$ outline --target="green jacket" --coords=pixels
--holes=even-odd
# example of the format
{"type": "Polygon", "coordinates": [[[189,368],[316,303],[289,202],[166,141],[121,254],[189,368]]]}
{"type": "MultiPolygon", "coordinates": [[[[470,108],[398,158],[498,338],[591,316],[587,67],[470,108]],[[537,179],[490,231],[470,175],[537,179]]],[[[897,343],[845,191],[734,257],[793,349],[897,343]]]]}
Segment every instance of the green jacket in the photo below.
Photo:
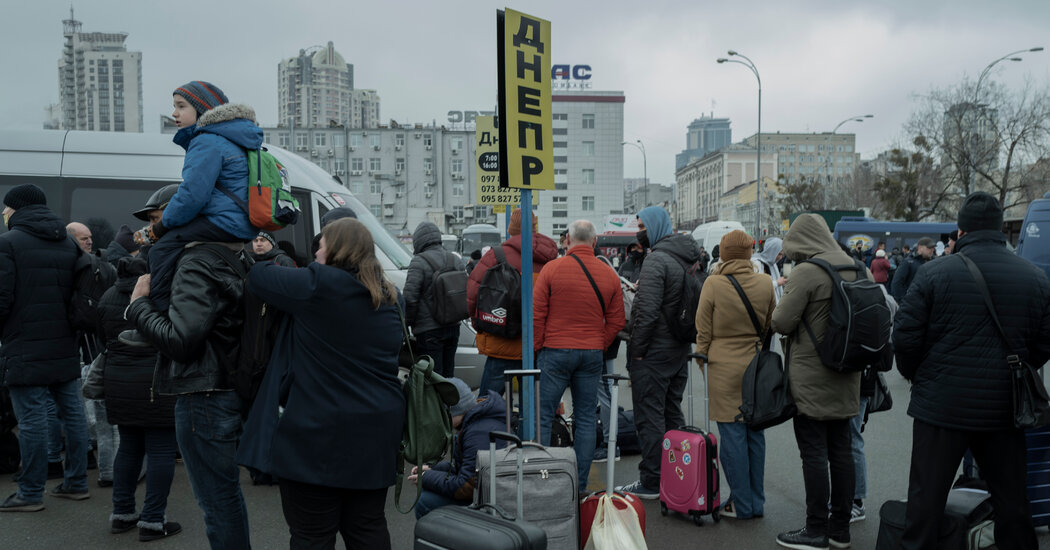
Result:
{"type": "MultiPolygon", "coordinates": [[[[853,264],[853,259],[844,252],[834,240],[823,219],[815,214],[803,214],[796,219],[783,241],[783,251],[787,258],[795,263],[787,282],[783,296],[773,313],[772,326],[774,331],[788,336],[790,342],[787,361],[791,388],[800,415],[816,420],[833,420],[849,418],[858,414],[861,374],[857,373],[838,373],[824,366],[802,322],[806,320],[819,341],[823,338],[830,312],[832,286],[830,278],[822,268],[810,263],[798,263],[811,258],[823,259],[836,266],[853,264]]],[[[852,280],[854,274],[846,270],[842,275],[845,280],[852,280]]],[[[866,271],[867,277],[873,280],[871,273],[866,271]]]]}

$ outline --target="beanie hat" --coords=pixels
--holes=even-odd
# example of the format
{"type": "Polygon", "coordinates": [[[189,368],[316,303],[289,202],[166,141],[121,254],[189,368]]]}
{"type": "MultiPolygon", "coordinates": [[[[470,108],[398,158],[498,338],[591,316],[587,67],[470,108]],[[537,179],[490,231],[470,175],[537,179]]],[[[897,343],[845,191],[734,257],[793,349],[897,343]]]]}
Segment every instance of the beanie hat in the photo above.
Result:
{"type": "Polygon", "coordinates": [[[31,184],[24,184],[13,187],[6,195],[3,202],[5,206],[9,207],[15,210],[32,205],[47,205],[45,192],[38,186],[31,184]]]}
{"type": "Polygon", "coordinates": [[[736,259],[751,259],[754,240],[743,231],[739,230],[735,230],[723,235],[719,246],[721,260],[726,261],[736,259]]]}
{"type": "Polygon", "coordinates": [[[227,96],[216,86],[210,83],[203,81],[193,81],[175,89],[172,95],[178,95],[184,98],[194,107],[197,112],[198,116],[211,109],[229,102],[227,96]]]}
{"type": "Polygon", "coordinates": [[[260,237],[264,238],[270,242],[273,247],[277,248],[277,243],[274,236],[270,233],[265,231],[259,231],[259,232],[256,238],[260,237]]]}
{"type": "Polygon", "coordinates": [[[1001,231],[1003,224],[1003,210],[998,200],[988,193],[979,191],[971,194],[965,198],[963,204],[958,213],[958,226],[961,231],[968,232],[983,230],[992,230],[1001,231]]]}
{"type": "Polygon", "coordinates": [[[477,404],[476,398],[468,385],[462,380],[458,378],[449,378],[448,381],[455,385],[459,393],[459,401],[450,408],[450,416],[456,416],[465,414],[477,404]]]}
{"type": "Polygon", "coordinates": [[[132,231],[127,224],[121,226],[114,238],[115,241],[129,253],[135,252],[142,246],[135,242],[132,231]]]}
{"type": "MultiPolygon", "coordinates": [[[[508,226],[508,234],[512,236],[521,234],[521,211],[519,207],[513,210],[511,215],[511,219],[508,226]]],[[[533,215],[533,233],[535,234],[538,230],[538,219],[534,213],[533,215]]]]}
{"type": "Polygon", "coordinates": [[[878,258],[884,258],[886,255],[885,251],[880,249],[876,251],[875,256],[878,258]]]}

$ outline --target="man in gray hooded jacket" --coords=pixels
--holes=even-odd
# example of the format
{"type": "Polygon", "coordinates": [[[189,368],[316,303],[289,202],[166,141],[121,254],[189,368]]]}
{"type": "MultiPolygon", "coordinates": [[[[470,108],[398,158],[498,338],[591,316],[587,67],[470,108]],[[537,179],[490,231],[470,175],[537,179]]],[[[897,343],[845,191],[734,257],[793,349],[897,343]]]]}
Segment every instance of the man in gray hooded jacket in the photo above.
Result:
{"type": "Polygon", "coordinates": [[[656,499],[659,495],[661,449],[660,444],[666,431],[684,425],[685,419],[680,405],[688,379],[688,356],[691,340],[682,341],[673,334],[668,322],[680,307],[684,295],[685,269],[699,261],[700,255],[696,242],[690,235],[674,234],[668,212],[661,207],[651,206],[640,210],[638,242],[645,248],[651,248],[651,252],[644,260],[639,276],[637,293],[633,304],[629,324],[631,339],[628,345],[629,370],[632,382],[633,404],[642,460],[639,466],[640,480],[625,486],[617,487],[618,491],[630,492],[643,499],[656,499]]]}

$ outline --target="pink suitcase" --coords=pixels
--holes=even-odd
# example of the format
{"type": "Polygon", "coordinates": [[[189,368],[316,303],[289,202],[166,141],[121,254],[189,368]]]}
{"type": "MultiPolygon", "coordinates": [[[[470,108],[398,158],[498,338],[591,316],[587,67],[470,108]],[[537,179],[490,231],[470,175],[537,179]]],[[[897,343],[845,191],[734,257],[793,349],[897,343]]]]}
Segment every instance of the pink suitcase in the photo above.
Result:
{"type": "MultiPolygon", "coordinates": [[[[685,426],[666,432],[662,445],[660,490],[661,514],[667,516],[668,510],[691,516],[698,526],[703,524],[702,515],[711,515],[716,524],[720,519],[720,484],[717,440],[715,434],[710,433],[710,421],[707,408],[708,402],[706,372],[706,356],[699,354],[690,354],[691,359],[700,359],[705,363],[704,380],[706,431],[692,426],[685,426]]],[[[694,366],[690,365],[688,412],[690,423],[693,419],[692,384],[691,370],[694,366]]]]}

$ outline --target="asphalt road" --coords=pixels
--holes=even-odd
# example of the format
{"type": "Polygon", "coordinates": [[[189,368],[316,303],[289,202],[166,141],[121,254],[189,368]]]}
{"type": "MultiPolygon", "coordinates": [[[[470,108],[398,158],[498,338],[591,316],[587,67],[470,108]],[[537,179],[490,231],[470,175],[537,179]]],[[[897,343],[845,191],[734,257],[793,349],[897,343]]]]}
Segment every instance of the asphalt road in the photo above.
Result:
{"type": "MultiPolygon", "coordinates": [[[[789,422],[766,431],[767,448],[765,489],[767,501],[764,518],[744,521],[725,519],[715,525],[707,517],[703,526],[697,528],[689,518],[675,516],[661,517],[657,500],[646,502],[648,545],[652,549],[703,548],[733,549],[776,548],[776,533],[802,526],[804,519],[804,495],[800,459],[789,422]]],[[[46,511],[34,513],[0,515],[0,549],[124,548],[138,544],[135,530],[121,535],[109,535],[108,516],[111,510],[111,490],[98,488],[92,476],[91,499],[79,503],[45,496],[46,511]]],[[[906,495],[911,443],[911,420],[906,416],[908,385],[895,371],[887,376],[894,399],[893,410],[873,416],[865,431],[868,466],[867,520],[851,525],[853,549],[874,549],[878,528],[878,508],[885,500],[902,498],[906,495]]],[[[260,549],[287,548],[288,538],[277,487],[253,487],[246,473],[241,478],[249,509],[253,546],[260,549]]],[[[177,466],[168,508],[168,519],[183,524],[183,532],[170,538],[149,543],[153,550],[208,547],[202,518],[194,500],[182,464],[177,466]]],[[[411,548],[414,516],[397,514],[390,497],[387,507],[387,520],[395,550],[411,548]]],[[[628,456],[615,463],[617,484],[636,479],[638,456],[628,456]]],[[[605,465],[594,464],[587,488],[600,489],[604,485],[605,465]]],[[[16,489],[9,475],[0,478],[0,496],[9,494],[16,489]]],[[[1050,532],[1044,527],[1039,530],[1039,548],[1050,549],[1050,532]]],[[[702,402],[697,401],[696,420],[703,424],[702,402]]],[[[702,384],[698,379],[694,384],[697,398],[702,399],[702,384]]],[[[728,485],[722,480],[723,496],[728,496],[728,485]]],[[[625,391],[624,402],[630,403],[629,391],[625,391]]],[[[144,487],[139,487],[140,504],[144,487]]]]}

